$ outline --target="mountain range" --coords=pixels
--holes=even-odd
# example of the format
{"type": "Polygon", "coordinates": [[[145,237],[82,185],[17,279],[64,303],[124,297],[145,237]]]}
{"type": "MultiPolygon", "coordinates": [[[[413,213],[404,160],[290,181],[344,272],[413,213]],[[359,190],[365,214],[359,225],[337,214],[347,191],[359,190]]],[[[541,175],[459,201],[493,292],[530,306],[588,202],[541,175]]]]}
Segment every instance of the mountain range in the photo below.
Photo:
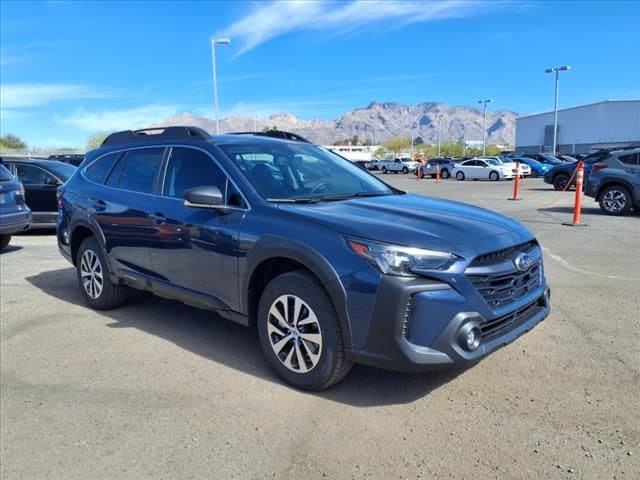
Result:
{"type": "MultiPolygon", "coordinates": [[[[444,103],[428,102],[412,105],[406,105],[388,102],[384,103],[374,101],[365,108],[358,108],[347,112],[335,119],[329,120],[312,119],[307,121],[287,112],[273,114],[267,119],[238,115],[220,119],[220,132],[252,131],[255,125],[258,131],[274,127],[278,129],[297,133],[318,144],[328,145],[358,135],[359,139],[371,141],[375,144],[379,144],[393,137],[404,136],[421,137],[424,143],[437,143],[439,133],[442,141],[453,140],[482,141],[483,113],[481,109],[463,106],[450,106],[444,103]]],[[[518,114],[509,110],[487,111],[487,143],[514,145],[515,139],[515,120],[518,114]]],[[[215,120],[184,113],[158,123],[153,126],[191,125],[200,127],[210,132],[215,132],[215,120]]]]}

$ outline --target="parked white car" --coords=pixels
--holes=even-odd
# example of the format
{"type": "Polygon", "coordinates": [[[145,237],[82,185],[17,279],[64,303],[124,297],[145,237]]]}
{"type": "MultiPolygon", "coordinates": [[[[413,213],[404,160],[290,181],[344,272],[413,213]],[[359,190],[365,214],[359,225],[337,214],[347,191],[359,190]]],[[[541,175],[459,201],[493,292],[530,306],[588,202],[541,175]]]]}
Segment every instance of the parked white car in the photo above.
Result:
{"type": "Polygon", "coordinates": [[[413,161],[408,157],[400,157],[393,160],[385,160],[378,162],[378,167],[380,171],[384,174],[391,172],[397,173],[400,172],[406,174],[410,172],[415,171],[416,167],[421,163],[419,162],[413,161]]]}
{"type": "Polygon", "coordinates": [[[511,179],[515,177],[515,166],[507,165],[501,163],[494,159],[483,159],[475,158],[459,163],[453,167],[452,174],[457,180],[462,181],[466,179],[488,179],[494,181],[498,181],[502,179],[511,179]]]}
{"type": "MultiPolygon", "coordinates": [[[[511,168],[515,171],[516,165],[514,161],[508,158],[504,158],[495,156],[485,156],[481,157],[477,157],[478,159],[489,160],[495,160],[511,168]]],[[[528,165],[520,162],[520,176],[531,176],[531,167],[528,165]]]]}

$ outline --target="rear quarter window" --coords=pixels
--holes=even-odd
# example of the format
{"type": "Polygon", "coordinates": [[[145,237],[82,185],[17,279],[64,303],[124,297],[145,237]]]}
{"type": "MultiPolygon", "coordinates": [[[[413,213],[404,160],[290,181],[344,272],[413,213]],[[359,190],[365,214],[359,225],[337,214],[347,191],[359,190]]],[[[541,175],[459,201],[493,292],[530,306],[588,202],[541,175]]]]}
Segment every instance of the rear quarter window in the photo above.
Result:
{"type": "Polygon", "coordinates": [[[8,182],[13,181],[13,177],[12,175],[7,168],[2,165],[0,165],[0,181],[3,182],[8,182]]]}
{"type": "Polygon", "coordinates": [[[112,170],[116,162],[121,155],[121,151],[116,153],[111,153],[104,156],[94,162],[86,169],[85,174],[88,179],[97,183],[104,184],[109,174],[112,170]]]}
{"type": "Polygon", "coordinates": [[[620,155],[619,160],[623,163],[630,165],[639,165],[640,163],[640,153],[634,153],[636,154],[620,155]]]}

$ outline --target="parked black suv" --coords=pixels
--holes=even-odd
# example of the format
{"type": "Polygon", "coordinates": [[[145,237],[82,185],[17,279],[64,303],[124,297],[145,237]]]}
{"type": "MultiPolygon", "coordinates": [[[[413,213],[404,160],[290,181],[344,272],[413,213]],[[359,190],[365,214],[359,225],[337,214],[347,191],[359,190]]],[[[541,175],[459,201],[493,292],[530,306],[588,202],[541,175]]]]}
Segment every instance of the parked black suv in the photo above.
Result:
{"type": "Polygon", "coordinates": [[[323,389],[345,377],[354,362],[404,370],[423,370],[441,366],[470,365],[529,330],[549,314],[549,294],[544,275],[541,249],[532,234],[516,221],[486,210],[453,202],[411,195],[387,185],[369,173],[326,149],[303,141],[244,134],[212,136],[194,127],[170,127],[153,131],[120,132],[109,136],[100,149],[88,153],[78,172],[59,189],[60,213],[57,234],[60,251],[75,265],[82,294],[90,307],[107,310],[123,303],[129,286],[216,311],[222,316],[257,329],[264,355],[278,374],[289,383],[307,389],[323,389]]]}
{"type": "Polygon", "coordinates": [[[591,166],[591,173],[585,186],[585,194],[596,199],[599,203],[601,210],[608,215],[627,215],[633,207],[636,211],[640,210],[640,148],[635,149],[615,151],[608,153],[591,166]]]}
{"type": "Polygon", "coordinates": [[[1,157],[0,161],[16,178],[24,187],[26,203],[32,211],[33,219],[31,229],[44,228],[55,228],[58,215],[58,208],[56,195],[58,186],[62,185],[65,181],[75,173],[76,169],[73,165],[55,160],[21,157],[1,157]]]}

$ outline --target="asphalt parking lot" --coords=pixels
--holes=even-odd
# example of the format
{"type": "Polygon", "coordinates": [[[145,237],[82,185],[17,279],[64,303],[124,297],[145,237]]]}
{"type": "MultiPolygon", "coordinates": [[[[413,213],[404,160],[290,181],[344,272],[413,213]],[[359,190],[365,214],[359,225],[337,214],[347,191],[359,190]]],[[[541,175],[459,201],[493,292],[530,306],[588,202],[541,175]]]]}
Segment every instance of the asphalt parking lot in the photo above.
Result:
{"type": "Polygon", "coordinates": [[[0,331],[0,475],[3,479],[204,478],[348,478],[403,479],[407,478],[530,479],[549,478],[640,479],[640,345],[637,332],[640,318],[640,214],[619,218],[603,216],[591,198],[584,199],[583,229],[561,225],[571,219],[573,192],[558,194],[540,180],[527,180],[522,202],[508,201],[513,182],[436,182],[403,175],[387,175],[382,178],[407,191],[468,202],[517,218],[535,233],[544,248],[546,271],[552,291],[552,315],[535,329],[469,370],[409,375],[357,366],[342,383],[320,394],[303,393],[281,383],[263,361],[255,333],[203,311],[142,294],[119,310],[98,313],[84,307],[72,267],[58,254],[54,234],[38,233],[14,237],[11,247],[1,254],[0,331]]]}

